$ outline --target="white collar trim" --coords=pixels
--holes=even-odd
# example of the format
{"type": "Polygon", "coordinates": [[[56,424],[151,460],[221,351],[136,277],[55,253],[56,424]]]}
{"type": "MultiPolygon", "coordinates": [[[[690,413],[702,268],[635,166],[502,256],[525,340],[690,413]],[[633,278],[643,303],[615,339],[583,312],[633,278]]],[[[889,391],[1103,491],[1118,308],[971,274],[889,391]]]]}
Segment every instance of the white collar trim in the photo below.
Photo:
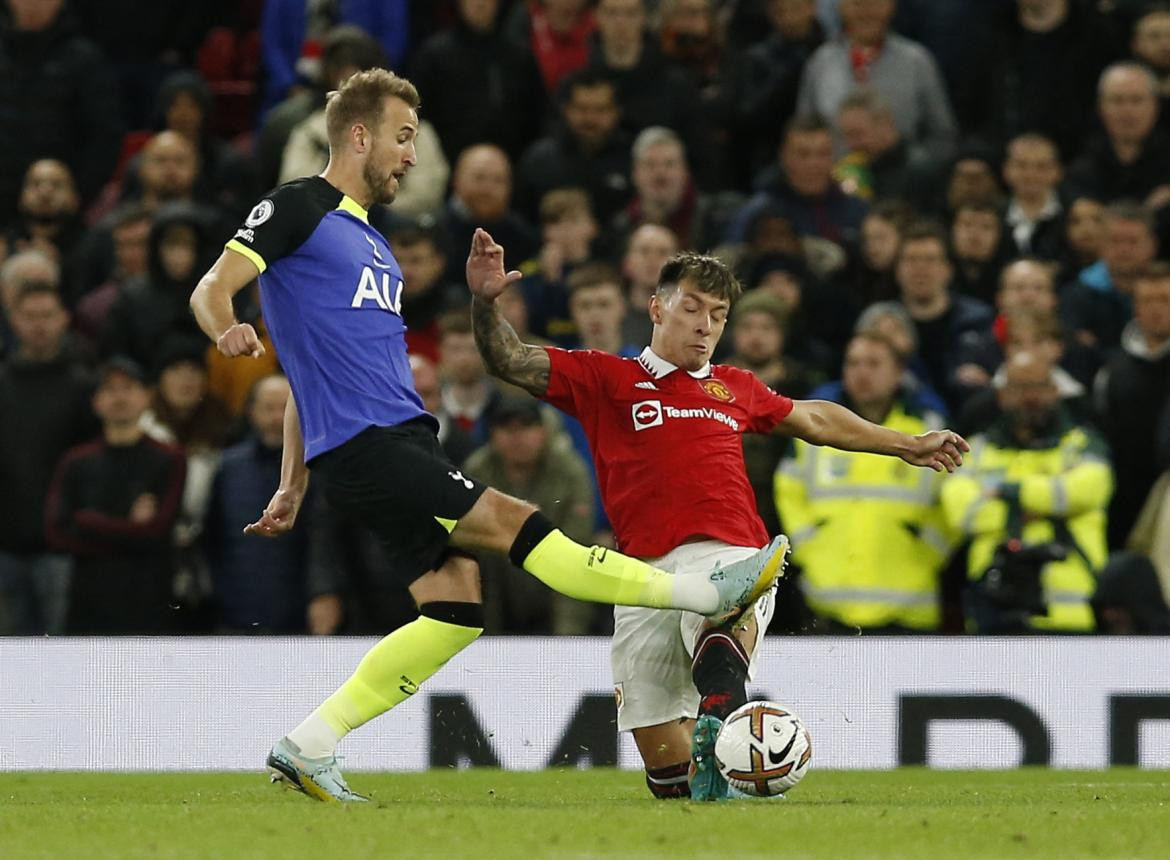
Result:
{"type": "MultiPolygon", "coordinates": [[[[637,359],[640,365],[656,380],[661,379],[679,368],[675,365],[659,356],[647,345],[637,359]]],[[[705,378],[711,376],[711,365],[708,361],[703,367],[695,371],[686,371],[689,375],[697,379],[705,378]]]]}
{"type": "Polygon", "coordinates": [[[1044,207],[1033,222],[1025,213],[1015,197],[1010,201],[1005,218],[1008,225],[1013,226],[1023,223],[1035,223],[1053,218],[1060,214],[1063,208],[1056,193],[1050,191],[1044,207]]]}

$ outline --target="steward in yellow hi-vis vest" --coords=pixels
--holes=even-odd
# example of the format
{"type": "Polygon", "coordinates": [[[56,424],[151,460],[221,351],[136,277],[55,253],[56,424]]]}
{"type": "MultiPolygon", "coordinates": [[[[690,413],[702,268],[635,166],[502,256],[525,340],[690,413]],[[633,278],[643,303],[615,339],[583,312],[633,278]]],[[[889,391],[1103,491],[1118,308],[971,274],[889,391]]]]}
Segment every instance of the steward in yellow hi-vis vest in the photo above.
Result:
{"type": "MultiPolygon", "coordinates": [[[[782,462],[773,486],[781,524],[793,544],[793,559],[802,569],[801,585],[809,608],[828,622],[865,629],[896,628],[929,631],[939,627],[939,574],[949,548],[939,502],[941,475],[889,457],[821,448],[796,440],[792,457],[782,462]]],[[[844,404],[873,422],[916,436],[940,425],[939,416],[910,413],[899,395],[903,366],[899,356],[881,336],[855,336],[847,350],[843,380],[844,404]]]]}
{"type": "MultiPolygon", "coordinates": [[[[949,550],[938,500],[941,475],[886,456],[818,448],[797,439],[793,456],[782,463],[775,480],[776,500],[782,525],[793,544],[793,561],[802,567],[802,587],[807,603],[816,614],[848,626],[864,628],[897,627],[934,631],[939,625],[939,572],[949,550]]],[[[898,404],[881,424],[914,436],[932,429],[922,418],[908,414],[898,404]]]]}
{"type": "Polygon", "coordinates": [[[1059,401],[1049,363],[1028,352],[1012,358],[999,398],[1004,414],[983,435],[975,438],[961,470],[946,479],[941,494],[947,522],[971,541],[967,569],[970,582],[967,598],[968,625],[983,632],[1016,632],[1035,630],[1062,632],[1091,632],[1095,626],[1090,601],[1096,585],[1096,574],[1106,561],[1106,509],[1114,484],[1104,442],[1091,428],[1077,425],[1059,401]],[[1034,600],[1028,600],[1028,577],[1035,585],[1034,600]],[[1064,560],[1046,560],[1063,552],[1064,560]],[[1042,605],[1047,614],[1033,612],[1042,605]]]}

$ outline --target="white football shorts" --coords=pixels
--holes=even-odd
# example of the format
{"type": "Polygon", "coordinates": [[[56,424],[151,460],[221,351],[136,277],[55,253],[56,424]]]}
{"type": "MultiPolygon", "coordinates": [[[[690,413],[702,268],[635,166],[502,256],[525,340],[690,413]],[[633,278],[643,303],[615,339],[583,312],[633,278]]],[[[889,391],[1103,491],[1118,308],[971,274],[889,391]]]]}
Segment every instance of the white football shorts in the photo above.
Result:
{"type": "MultiPolygon", "coordinates": [[[[614,610],[615,626],[611,647],[611,660],[615,689],[619,730],[627,731],[697,716],[700,697],[692,681],[691,670],[694,647],[707,622],[705,616],[685,611],[616,606],[614,610]]],[[[716,539],[682,544],[661,558],[646,560],[652,565],[670,573],[707,572],[719,561],[727,565],[754,554],[759,549],[732,546],[716,539]]],[[[758,632],[749,665],[749,678],[754,677],[759,646],[774,613],[774,587],[758,598],[751,610],[756,615],[758,632]]]]}

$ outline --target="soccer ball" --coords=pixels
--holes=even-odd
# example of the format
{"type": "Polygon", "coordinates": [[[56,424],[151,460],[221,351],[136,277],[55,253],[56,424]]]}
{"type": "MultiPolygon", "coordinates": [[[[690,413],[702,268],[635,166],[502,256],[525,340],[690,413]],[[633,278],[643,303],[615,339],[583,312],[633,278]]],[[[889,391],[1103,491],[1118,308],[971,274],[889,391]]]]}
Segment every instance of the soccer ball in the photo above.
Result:
{"type": "Polygon", "coordinates": [[[720,772],[732,787],[750,795],[768,797],[783,794],[797,784],[808,771],[812,753],[811,737],[797,716],[787,707],[771,701],[754,701],[740,707],[730,714],[722,726],[715,743],[715,760],[720,772]]]}

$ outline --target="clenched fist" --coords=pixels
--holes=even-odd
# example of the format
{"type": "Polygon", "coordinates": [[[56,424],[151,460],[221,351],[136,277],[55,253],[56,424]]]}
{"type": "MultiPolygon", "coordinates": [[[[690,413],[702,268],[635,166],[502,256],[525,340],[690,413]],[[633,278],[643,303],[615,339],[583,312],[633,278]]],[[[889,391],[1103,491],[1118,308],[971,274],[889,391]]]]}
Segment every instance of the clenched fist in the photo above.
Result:
{"type": "Polygon", "coordinates": [[[255,358],[259,358],[265,354],[265,349],[252,325],[245,323],[236,323],[219,336],[215,344],[220,353],[229,358],[246,355],[255,358]]]}

